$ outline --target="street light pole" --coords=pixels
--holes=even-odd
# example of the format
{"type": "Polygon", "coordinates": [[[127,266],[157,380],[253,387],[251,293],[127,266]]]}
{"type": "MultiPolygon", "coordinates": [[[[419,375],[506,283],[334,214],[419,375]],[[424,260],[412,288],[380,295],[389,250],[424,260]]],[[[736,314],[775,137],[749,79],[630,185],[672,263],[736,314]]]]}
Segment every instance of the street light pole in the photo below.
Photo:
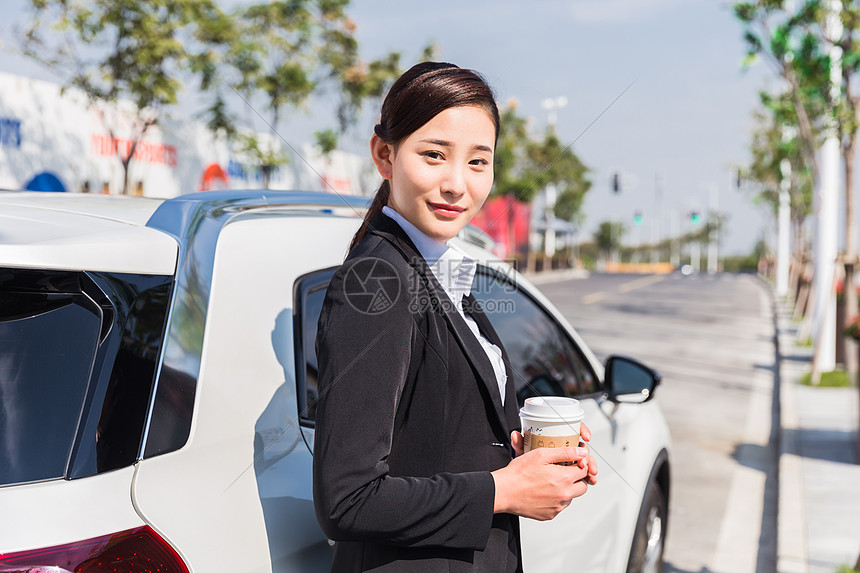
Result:
{"type": "MultiPolygon", "coordinates": [[[[544,191],[546,201],[545,212],[544,250],[545,256],[552,258],[555,254],[556,246],[554,207],[557,197],[557,191],[554,184],[549,184],[544,191]]],[[[568,101],[565,95],[553,98],[547,98],[542,101],[542,106],[548,113],[548,125],[554,130],[557,122],[557,115],[555,110],[563,108],[567,105],[568,101]]]]}
{"type": "MultiPolygon", "coordinates": [[[[815,356],[812,380],[817,383],[817,376],[822,372],[832,371],[835,367],[836,317],[834,282],[837,253],[837,231],[840,146],[835,119],[831,117],[828,122],[825,140],[821,149],[821,166],[817,193],[814,289],[816,293],[813,316],[815,339],[815,356]]],[[[843,31],[841,21],[841,0],[829,0],[824,29],[826,37],[832,42],[830,50],[830,96],[831,106],[840,98],[842,50],[838,43],[843,31]]]]}

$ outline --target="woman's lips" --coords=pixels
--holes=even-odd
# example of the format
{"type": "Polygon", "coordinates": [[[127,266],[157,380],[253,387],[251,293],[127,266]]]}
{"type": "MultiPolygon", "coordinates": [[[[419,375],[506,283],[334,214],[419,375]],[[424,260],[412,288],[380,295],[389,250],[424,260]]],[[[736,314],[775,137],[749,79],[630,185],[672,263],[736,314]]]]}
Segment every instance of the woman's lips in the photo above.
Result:
{"type": "Polygon", "coordinates": [[[448,218],[456,218],[459,214],[465,210],[465,208],[457,206],[445,204],[437,203],[428,203],[429,207],[436,213],[448,218]]]}

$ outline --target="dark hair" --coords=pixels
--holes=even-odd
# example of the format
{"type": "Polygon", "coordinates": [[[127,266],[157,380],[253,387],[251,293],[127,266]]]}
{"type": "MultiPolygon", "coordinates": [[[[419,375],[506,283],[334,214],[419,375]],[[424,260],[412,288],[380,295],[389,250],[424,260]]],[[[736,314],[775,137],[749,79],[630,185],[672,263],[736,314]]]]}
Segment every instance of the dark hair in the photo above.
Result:
{"type": "MultiPolygon", "coordinates": [[[[382,105],[380,120],[374,129],[376,135],[386,143],[396,145],[434,118],[437,114],[449,108],[463,106],[476,106],[484,109],[495,123],[495,136],[497,141],[500,128],[500,118],[492,89],[479,73],[444,62],[423,62],[415,65],[400,76],[391,87],[382,105]]],[[[360,228],[353,238],[349,250],[353,249],[367,233],[372,220],[388,202],[390,191],[389,180],[384,180],[377,191],[360,228]]]]}

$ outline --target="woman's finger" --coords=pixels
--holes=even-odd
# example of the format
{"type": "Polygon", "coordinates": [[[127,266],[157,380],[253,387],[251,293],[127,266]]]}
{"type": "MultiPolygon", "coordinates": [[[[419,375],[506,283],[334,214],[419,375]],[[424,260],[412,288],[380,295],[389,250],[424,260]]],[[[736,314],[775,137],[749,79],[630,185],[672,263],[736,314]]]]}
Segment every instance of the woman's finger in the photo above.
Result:
{"type": "Polygon", "coordinates": [[[517,457],[523,454],[524,450],[524,439],[522,434],[518,431],[515,430],[511,432],[511,442],[517,457]]]}
{"type": "Polygon", "coordinates": [[[583,441],[588,442],[591,440],[591,432],[589,427],[583,422],[581,422],[580,427],[580,436],[583,441]]]}

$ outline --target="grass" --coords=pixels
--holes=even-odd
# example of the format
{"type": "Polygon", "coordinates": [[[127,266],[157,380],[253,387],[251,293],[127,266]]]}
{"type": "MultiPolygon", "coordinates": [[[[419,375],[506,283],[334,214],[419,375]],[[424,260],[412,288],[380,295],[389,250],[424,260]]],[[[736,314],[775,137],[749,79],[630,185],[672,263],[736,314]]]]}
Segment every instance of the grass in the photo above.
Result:
{"type": "Polygon", "coordinates": [[[860,573],[860,570],[858,570],[846,565],[842,565],[835,573],[860,573]]]}
{"type": "MultiPolygon", "coordinates": [[[[854,385],[853,381],[849,379],[848,373],[843,370],[835,370],[833,371],[821,373],[821,378],[818,387],[838,387],[842,388],[846,387],[850,387],[854,385]]],[[[812,386],[810,379],[810,373],[806,373],[801,378],[801,384],[808,386],[812,386]]],[[[851,573],[849,570],[847,573],[851,573]]]]}

